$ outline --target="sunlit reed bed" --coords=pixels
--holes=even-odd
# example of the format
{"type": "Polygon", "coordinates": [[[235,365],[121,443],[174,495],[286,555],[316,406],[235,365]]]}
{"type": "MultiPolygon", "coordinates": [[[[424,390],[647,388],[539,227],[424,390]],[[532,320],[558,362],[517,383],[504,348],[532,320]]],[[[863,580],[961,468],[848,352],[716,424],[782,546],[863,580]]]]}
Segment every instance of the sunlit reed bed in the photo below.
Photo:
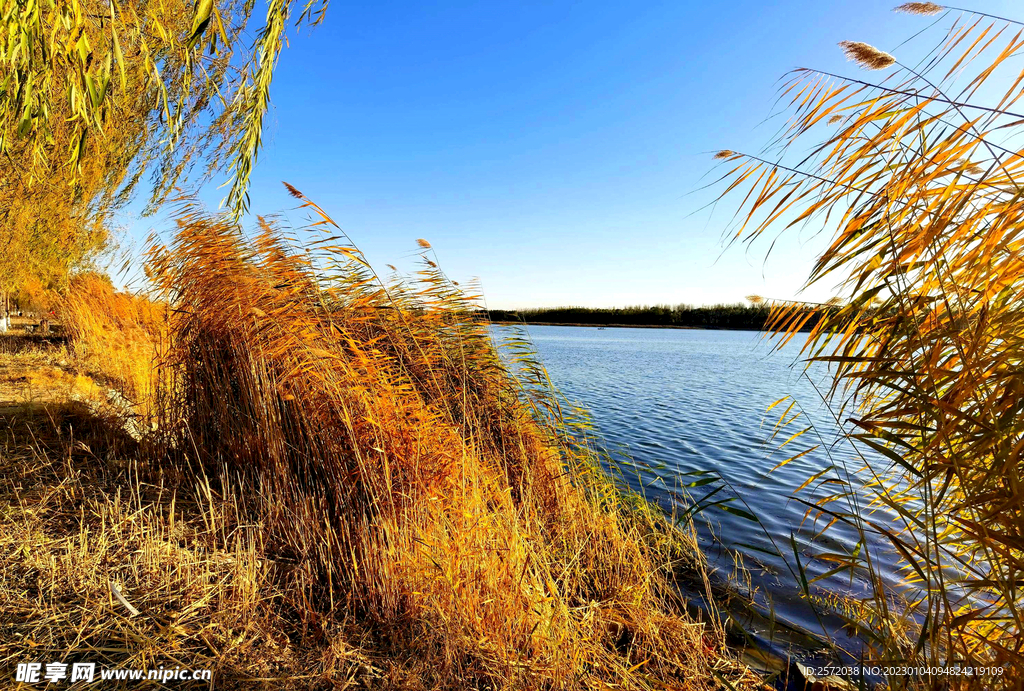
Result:
{"type": "Polygon", "coordinates": [[[523,377],[515,378],[502,362],[473,300],[441,273],[426,242],[421,242],[423,269],[411,280],[378,278],[359,252],[316,205],[302,200],[317,220],[296,245],[273,223],[264,222],[250,240],[229,219],[183,204],[172,243],[151,249],[149,266],[164,324],[121,323],[123,297],[83,291],[68,316],[78,343],[123,331],[152,334],[149,377],[137,376],[127,364],[141,362],[133,348],[106,349],[107,357],[128,361],[110,366],[125,382],[153,382],[131,388],[157,422],[157,431],[145,444],[150,462],[195,472],[238,511],[238,522],[260,524],[261,558],[270,563],[283,610],[307,627],[337,627],[370,658],[390,660],[395,684],[450,688],[657,688],[686,680],[695,687],[753,683],[755,677],[724,655],[722,630],[714,623],[691,620],[672,581],[674,571],[702,569],[693,540],[641,499],[626,495],[604,475],[579,419],[563,406],[522,343],[515,352],[523,377]]]}

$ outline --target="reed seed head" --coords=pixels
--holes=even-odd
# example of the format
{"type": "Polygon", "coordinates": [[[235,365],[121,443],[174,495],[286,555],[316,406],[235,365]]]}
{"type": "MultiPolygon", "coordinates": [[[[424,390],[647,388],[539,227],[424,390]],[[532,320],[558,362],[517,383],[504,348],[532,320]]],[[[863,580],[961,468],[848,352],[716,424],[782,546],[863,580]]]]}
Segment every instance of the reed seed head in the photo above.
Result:
{"type": "Polygon", "coordinates": [[[926,16],[934,15],[940,13],[946,8],[940,5],[930,2],[909,2],[894,8],[894,11],[903,13],[926,16]]]}
{"type": "Polygon", "coordinates": [[[842,121],[844,117],[840,115],[833,115],[828,119],[827,124],[830,125],[836,124],[842,121]]]}
{"type": "Polygon", "coordinates": [[[862,42],[843,41],[838,44],[843,50],[847,58],[864,68],[874,70],[886,69],[896,62],[893,56],[870,45],[862,42]]]}
{"type": "Polygon", "coordinates": [[[715,154],[714,159],[719,160],[728,158],[736,154],[734,151],[728,150],[720,150],[715,154]]]}
{"type": "Polygon", "coordinates": [[[417,244],[422,248],[426,249],[430,249],[431,247],[430,243],[426,240],[421,238],[417,240],[417,244]]]}
{"type": "Polygon", "coordinates": [[[959,171],[972,175],[981,175],[985,172],[982,167],[973,162],[968,159],[960,158],[953,161],[953,166],[959,169],[959,171]]]}

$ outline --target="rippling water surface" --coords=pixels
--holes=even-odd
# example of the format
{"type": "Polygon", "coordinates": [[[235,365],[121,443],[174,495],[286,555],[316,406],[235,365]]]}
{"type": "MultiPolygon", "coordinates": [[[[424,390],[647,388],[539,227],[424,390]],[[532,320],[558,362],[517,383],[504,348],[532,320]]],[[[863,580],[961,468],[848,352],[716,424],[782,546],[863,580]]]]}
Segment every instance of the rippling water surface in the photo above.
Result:
{"type": "MultiPolygon", "coordinates": [[[[820,575],[831,567],[813,556],[825,549],[852,550],[855,536],[834,528],[811,544],[815,526],[804,517],[806,507],[790,496],[807,478],[833,463],[858,467],[847,445],[834,446],[837,425],[818,394],[828,390],[829,374],[823,366],[805,370],[798,351],[806,336],[800,335],[780,351],[772,352],[757,332],[736,331],[530,326],[528,332],[553,381],[565,396],[589,409],[612,456],[622,461],[631,458],[648,468],[629,478],[630,484],[668,509],[683,505],[676,488],[698,478],[684,475],[696,471],[718,471],[740,498],[729,504],[755,514],[762,526],[716,508],[704,513],[711,525],[699,525],[701,544],[722,580],[727,579],[738,556],[748,569],[762,612],[770,605],[778,622],[820,634],[823,625],[835,636],[837,621],[821,621],[800,597],[800,586],[790,569],[794,562],[791,534],[809,574],[820,575]],[[771,403],[787,394],[793,395],[821,438],[809,443],[811,432],[780,453],[768,440],[780,409],[765,413],[771,403]],[[820,440],[823,447],[771,473],[777,462],[820,440]]],[[[819,595],[861,593],[866,585],[845,575],[825,578],[813,587],[819,595]]],[[[891,583],[895,583],[893,555],[879,549],[877,556],[891,583]]],[[[687,490],[699,499],[716,485],[707,485],[687,490]]],[[[729,492],[724,490],[714,498],[724,498],[729,492]]]]}

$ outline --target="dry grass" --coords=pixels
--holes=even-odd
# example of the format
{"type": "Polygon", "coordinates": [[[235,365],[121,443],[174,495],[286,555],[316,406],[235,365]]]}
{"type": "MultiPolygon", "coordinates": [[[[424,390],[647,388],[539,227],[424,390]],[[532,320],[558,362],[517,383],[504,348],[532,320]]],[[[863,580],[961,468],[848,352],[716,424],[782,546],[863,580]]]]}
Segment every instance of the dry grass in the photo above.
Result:
{"type": "MultiPolygon", "coordinates": [[[[215,669],[215,688],[316,687],[316,680],[359,679],[371,684],[386,671],[369,665],[348,637],[295,625],[281,604],[284,594],[274,581],[274,566],[263,557],[260,524],[239,524],[234,508],[206,486],[162,473],[139,462],[135,442],[79,404],[52,403],[4,416],[0,439],[0,569],[5,587],[0,590],[0,655],[6,675],[17,662],[91,661],[102,667],[155,669],[160,666],[215,669]],[[141,613],[134,617],[110,594],[112,582],[141,613]]],[[[140,682],[125,682],[122,687],[138,687],[140,682]]]]}
{"type": "Polygon", "coordinates": [[[78,365],[130,400],[141,405],[155,402],[159,385],[157,378],[158,363],[166,350],[168,340],[166,307],[142,296],[116,291],[108,279],[92,274],[85,274],[74,279],[66,297],[58,307],[78,365]]]}
{"type": "MultiPolygon", "coordinates": [[[[345,688],[349,681],[377,688],[585,689],[744,688],[757,685],[757,677],[724,654],[721,627],[689,618],[672,581],[673,572],[702,569],[692,538],[638,498],[624,494],[604,475],[581,422],[551,392],[544,373],[521,342],[509,346],[521,377],[510,375],[474,305],[438,268],[422,242],[424,269],[413,282],[381,282],[344,237],[323,238],[297,251],[268,223],[248,242],[228,220],[185,207],[173,245],[152,251],[151,271],[172,310],[166,332],[149,326],[155,308],[139,308],[133,299],[85,293],[65,315],[80,354],[134,394],[139,405],[159,414],[160,431],[137,449],[121,438],[108,446],[74,440],[65,433],[51,449],[28,444],[12,457],[12,507],[0,531],[6,543],[40,545],[38,555],[8,551],[6,569],[37,583],[19,587],[17,638],[5,634],[6,655],[23,654],[28,637],[71,656],[92,652],[146,664],[174,659],[190,667],[212,666],[220,689],[261,677],[272,688],[345,688]],[[115,580],[143,615],[131,619],[110,600],[108,580],[115,580]],[[135,375],[146,337],[156,375],[135,375]],[[34,600],[43,591],[53,600],[44,607],[34,600]],[[101,314],[95,305],[114,305],[113,314],[101,314]]],[[[307,201],[324,228],[334,225],[307,201]]]]}
{"type": "Polygon", "coordinates": [[[71,358],[64,348],[47,346],[41,339],[13,336],[2,336],[0,340],[0,410],[17,410],[27,406],[66,401],[96,402],[102,400],[102,391],[90,377],[69,370],[67,366],[71,358]]]}

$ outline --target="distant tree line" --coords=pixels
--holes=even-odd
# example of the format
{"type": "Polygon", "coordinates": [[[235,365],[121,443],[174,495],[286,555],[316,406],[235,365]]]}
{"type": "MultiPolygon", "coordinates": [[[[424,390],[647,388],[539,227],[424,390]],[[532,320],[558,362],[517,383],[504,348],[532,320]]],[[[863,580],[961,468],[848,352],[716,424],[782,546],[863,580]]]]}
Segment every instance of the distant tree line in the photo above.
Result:
{"type": "MultiPolygon", "coordinates": [[[[745,305],[738,303],[707,306],[677,305],[636,306],[620,308],[597,308],[575,307],[537,308],[513,310],[488,310],[488,316],[492,322],[521,322],[543,324],[617,325],[632,326],[681,327],[719,329],[744,329],[759,330],[764,327],[771,309],[766,303],[745,305]]],[[[804,328],[810,328],[817,319],[812,318],[804,328]]]]}

